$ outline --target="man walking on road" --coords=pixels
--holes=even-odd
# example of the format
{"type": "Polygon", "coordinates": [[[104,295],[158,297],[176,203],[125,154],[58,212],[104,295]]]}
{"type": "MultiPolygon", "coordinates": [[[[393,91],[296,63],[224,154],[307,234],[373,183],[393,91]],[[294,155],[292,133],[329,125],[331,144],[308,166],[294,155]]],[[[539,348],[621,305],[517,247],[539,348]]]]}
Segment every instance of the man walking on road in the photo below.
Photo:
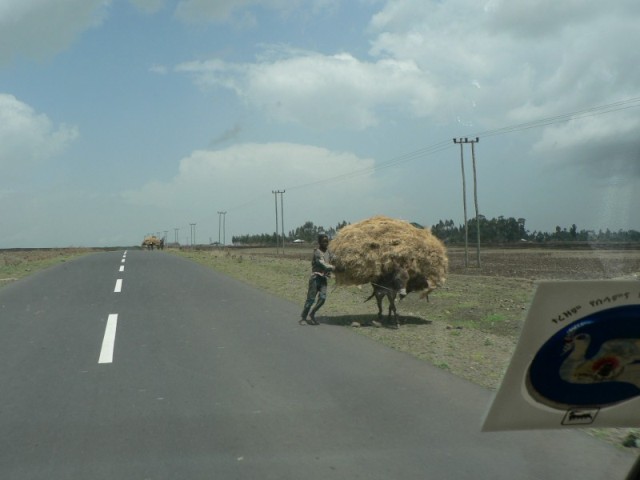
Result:
{"type": "Polygon", "coordinates": [[[315,318],[315,314],[321,307],[325,303],[327,294],[327,281],[335,267],[331,263],[333,259],[333,255],[328,248],[329,242],[329,237],[325,234],[318,234],[318,247],[314,249],[312,261],[312,273],[309,279],[307,297],[301,316],[299,323],[301,325],[319,325],[315,318]]]}

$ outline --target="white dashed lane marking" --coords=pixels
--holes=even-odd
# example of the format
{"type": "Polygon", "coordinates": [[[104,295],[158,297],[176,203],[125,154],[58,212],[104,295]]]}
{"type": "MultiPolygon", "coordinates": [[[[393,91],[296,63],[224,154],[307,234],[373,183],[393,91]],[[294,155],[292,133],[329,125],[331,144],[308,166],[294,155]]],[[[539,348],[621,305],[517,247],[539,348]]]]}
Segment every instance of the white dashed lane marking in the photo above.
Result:
{"type": "Polygon", "coordinates": [[[113,354],[115,342],[115,338],[118,316],[118,314],[110,314],[108,318],[99,358],[98,363],[113,363],[113,354]]]}
{"type": "MultiPolygon", "coordinates": [[[[100,354],[98,362],[100,364],[113,362],[113,355],[115,343],[116,330],[117,326],[118,314],[109,314],[107,321],[100,354]]],[[[122,290],[123,279],[117,279],[115,284],[114,293],[120,293],[122,290]]],[[[127,251],[125,251],[121,260],[121,263],[125,263],[127,251]]],[[[124,265],[119,266],[119,272],[124,272],[124,265]]]]}

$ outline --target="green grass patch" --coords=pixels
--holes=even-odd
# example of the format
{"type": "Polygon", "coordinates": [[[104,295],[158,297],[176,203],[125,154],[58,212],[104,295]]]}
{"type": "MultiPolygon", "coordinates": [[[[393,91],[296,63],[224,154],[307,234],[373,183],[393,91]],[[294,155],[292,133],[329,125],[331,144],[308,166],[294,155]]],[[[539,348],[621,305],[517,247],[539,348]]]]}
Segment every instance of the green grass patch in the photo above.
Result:
{"type": "Polygon", "coordinates": [[[503,322],[507,319],[506,315],[498,313],[494,313],[486,316],[483,320],[483,322],[494,323],[499,322],[503,322]]]}

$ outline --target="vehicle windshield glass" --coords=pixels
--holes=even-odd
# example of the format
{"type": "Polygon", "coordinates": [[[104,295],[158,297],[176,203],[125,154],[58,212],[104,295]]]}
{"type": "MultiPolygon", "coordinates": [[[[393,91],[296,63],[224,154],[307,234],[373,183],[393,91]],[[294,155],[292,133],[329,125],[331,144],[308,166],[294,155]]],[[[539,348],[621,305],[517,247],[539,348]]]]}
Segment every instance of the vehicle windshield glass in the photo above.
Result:
{"type": "Polygon", "coordinates": [[[515,478],[565,477],[624,478],[640,452],[640,419],[624,413],[640,393],[640,329],[634,320],[640,296],[632,282],[640,280],[640,93],[638,2],[509,2],[505,0],[244,0],[1,0],[0,5],[0,339],[0,378],[8,395],[0,400],[0,478],[515,478]],[[527,360],[513,369],[514,395],[534,412],[512,423],[489,411],[519,343],[527,360]],[[529,330],[529,322],[546,322],[549,331],[529,330]],[[482,431],[485,419],[508,428],[482,431]],[[603,334],[593,326],[609,320],[603,334]]]}

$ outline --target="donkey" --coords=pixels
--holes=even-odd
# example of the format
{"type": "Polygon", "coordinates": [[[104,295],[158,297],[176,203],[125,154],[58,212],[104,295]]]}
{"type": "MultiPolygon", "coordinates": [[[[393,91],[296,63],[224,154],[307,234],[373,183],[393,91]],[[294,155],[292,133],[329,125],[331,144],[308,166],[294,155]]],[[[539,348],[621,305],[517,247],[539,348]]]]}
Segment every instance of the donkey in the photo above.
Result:
{"type": "Polygon", "coordinates": [[[373,288],[373,293],[364,302],[368,301],[375,296],[378,308],[378,320],[382,320],[382,302],[385,296],[389,300],[388,315],[388,322],[390,323],[392,313],[394,317],[394,323],[391,328],[399,328],[399,321],[395,303],[397,296],[402,300],[408,293],[407,288],[410,278],[408,271],[402,267],[396,266],[392,271],[377,278],[372,284],[373,288]]]}
{"type": "Polygon", "coordinates": [[[395,323],[392,328],[399,328],[399,319],[395,304],[396,297],[399,296],[401,301],[408,293],[415,292],[422,292],[420,297],[429,301],[429,295],[435,288],[430,286],[429,282],[426,276],[422,275],[410,275],[407,270],[396,265],[393,271],[385,275],[380,276],[375,282],[372,282],[373,292],[365,301],[366,302],[375,296],[378,307],[378,320],[382,319],[382,302],[385,296],[389,299],[389,307],[388,320],[393,312],[395,323]]]}

